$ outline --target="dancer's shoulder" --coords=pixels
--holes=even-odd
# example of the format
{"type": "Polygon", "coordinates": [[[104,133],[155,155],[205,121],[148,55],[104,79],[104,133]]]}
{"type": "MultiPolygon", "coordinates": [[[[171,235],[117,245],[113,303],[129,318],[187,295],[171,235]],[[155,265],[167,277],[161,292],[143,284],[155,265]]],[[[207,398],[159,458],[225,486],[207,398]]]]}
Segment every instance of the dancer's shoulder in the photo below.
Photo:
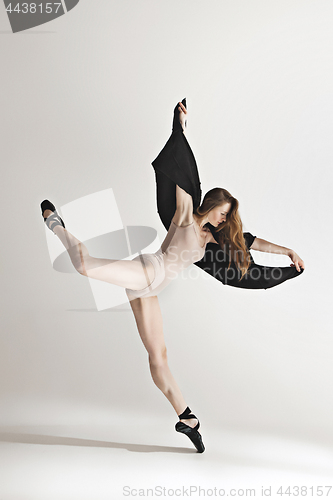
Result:
{"type": "Polygon", "coordinates": [[[211,231],[207,228],[207,236],[206,243],[214,243],[218,244],[218,243],[214,237],[211,231]]]}

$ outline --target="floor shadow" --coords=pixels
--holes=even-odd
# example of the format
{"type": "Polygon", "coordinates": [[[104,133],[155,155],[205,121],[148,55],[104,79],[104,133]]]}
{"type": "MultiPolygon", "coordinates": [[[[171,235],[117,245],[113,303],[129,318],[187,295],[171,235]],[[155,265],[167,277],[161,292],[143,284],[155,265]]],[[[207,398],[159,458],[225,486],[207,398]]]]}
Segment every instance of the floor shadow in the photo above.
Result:
{"type": "Polygon", "coordinates": [[[19,443],[27,444],[48,445],[75,446],[89,447],[104,448],[125,449],[132,452],[147,453],[154,453],[158,452],[169,453],[175,453],[188,454],[197,453],[196,449],[174,447],[138,444],[122,443],[74,438],[68,437],[54,436],[35,434],[13,433],[6,433],[2,432],[0,435],[0,442],[19,443]]]}
{"type": "Polygon", "coordinates": [[[84,312],[82,313],[88,312],[92,312],[100,314],[103,313],[123,312],[132,312],[132,310],[127,308],[110,308],[112,309],[107,309],[99,311],[96,309],[68,309],[65,311],[72,312],[84,312]]]}
{"type": "MultiPolygon", "coordinates": [[[[0,432],[0,442],[27,444],[51,446],[69,446],[99,448],[124,449],[131,452],[142,453],[175,453],[189,455],[199,453],[193,448],[187,448],[139,444],[123,443],[57,436],[23,433],[0,432]]],[[[326,466],[322,466],[315,464],[305,464],[293,463],[286,458],[286,460],[281,460],[274,457],[259,458],[250,455],[246,457],[232,453],[230,450],[223,450],[219,456],[215,456],[214,460],[220,463],[221,467],[230,467],[231,465],[244,468],[249,467],[253,468],[270,469],[301,473],[305,473],[309,476],[320,474],[331,475],[332,471],[330,464],[326,466]]]]}

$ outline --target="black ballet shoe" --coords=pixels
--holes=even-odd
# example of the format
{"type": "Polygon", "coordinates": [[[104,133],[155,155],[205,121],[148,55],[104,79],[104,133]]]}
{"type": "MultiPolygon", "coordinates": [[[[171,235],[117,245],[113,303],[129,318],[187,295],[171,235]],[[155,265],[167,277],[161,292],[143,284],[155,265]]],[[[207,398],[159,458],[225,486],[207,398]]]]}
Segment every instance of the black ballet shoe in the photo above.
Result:
{"type": "MultiPolygon", "coordinates": [[[[178,102],[176,106],[174,109],[174,116],[173,120],[172,131],[174,132],[179,130],[183,132],[183,130],[182,126],[180,122],[179,116],[180,112],[178,108],[179,108],[179,104],[178,102]]],[[[186,102],[186,98],[185,98],[181,101],[185,108],[187,109],[186,102]]],[[[185,120],[185,129],[187,125],[187,120],[185,120]]]]}
{"type": "Polygon", "coordinates": [[[200,426],[200,422],[195,415],[191,413],[190,407],[187,407],[183,413],[178,416],[180,420],[183,419],[197,418],[198,422],[195,427],[191,427],[187,425],[183,422],[177,422],[175,426],[175,430],[182,433],[187,435],[194,445],[199,453],[205,452],[205,447],[202,441],[202,437],[198,430],[200,426]]]}
{"type": "Polygon", "coordinates": [[[44,216],[44,221],[48,228],[54,232],[53,229],[57,226],[59,225],[65,228],[65,225],[63,221],[60,217],[56,210],[55,206],[48,200],[44,200],[41,204],[42,216],[46,209],[55,212],[46,218],[44,216]]]}

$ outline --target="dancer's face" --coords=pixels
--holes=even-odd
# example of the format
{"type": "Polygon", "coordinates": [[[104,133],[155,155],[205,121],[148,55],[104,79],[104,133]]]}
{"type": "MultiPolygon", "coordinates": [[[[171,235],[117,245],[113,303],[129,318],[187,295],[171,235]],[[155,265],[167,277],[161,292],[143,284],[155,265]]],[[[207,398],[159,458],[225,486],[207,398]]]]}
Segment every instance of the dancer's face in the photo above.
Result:
{"type": "Polygon", "coordinates": [[[216,227],[225,222],[227,218],[227,214],[230,212],[231,208],[231,203],[227,202],[212,209],[208,214],[208,219],[209,223],[216,227]]]}

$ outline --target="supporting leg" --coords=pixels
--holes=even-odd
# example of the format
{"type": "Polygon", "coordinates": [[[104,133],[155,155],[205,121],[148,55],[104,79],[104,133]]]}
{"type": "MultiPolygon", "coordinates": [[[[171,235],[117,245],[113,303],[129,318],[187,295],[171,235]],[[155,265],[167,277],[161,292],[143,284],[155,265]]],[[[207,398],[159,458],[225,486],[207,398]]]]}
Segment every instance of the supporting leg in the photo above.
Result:
{"type": "MultiPolygon", "coordinates": [[[[151,375],[155,384],[163,393],[170,402],[178,415],[182,413],[187,406],[183,396],[169,368],[167,358],[167,351],[164,339],[163,330],[162,317],[157,295],[150,297],[133,299],[130,303],[141,339],[149,355],[149,363],[151,375]]],[[[197,419],[184,419],[182,421],[191,427],[193,427],[198,423],[197,419]]]]}

